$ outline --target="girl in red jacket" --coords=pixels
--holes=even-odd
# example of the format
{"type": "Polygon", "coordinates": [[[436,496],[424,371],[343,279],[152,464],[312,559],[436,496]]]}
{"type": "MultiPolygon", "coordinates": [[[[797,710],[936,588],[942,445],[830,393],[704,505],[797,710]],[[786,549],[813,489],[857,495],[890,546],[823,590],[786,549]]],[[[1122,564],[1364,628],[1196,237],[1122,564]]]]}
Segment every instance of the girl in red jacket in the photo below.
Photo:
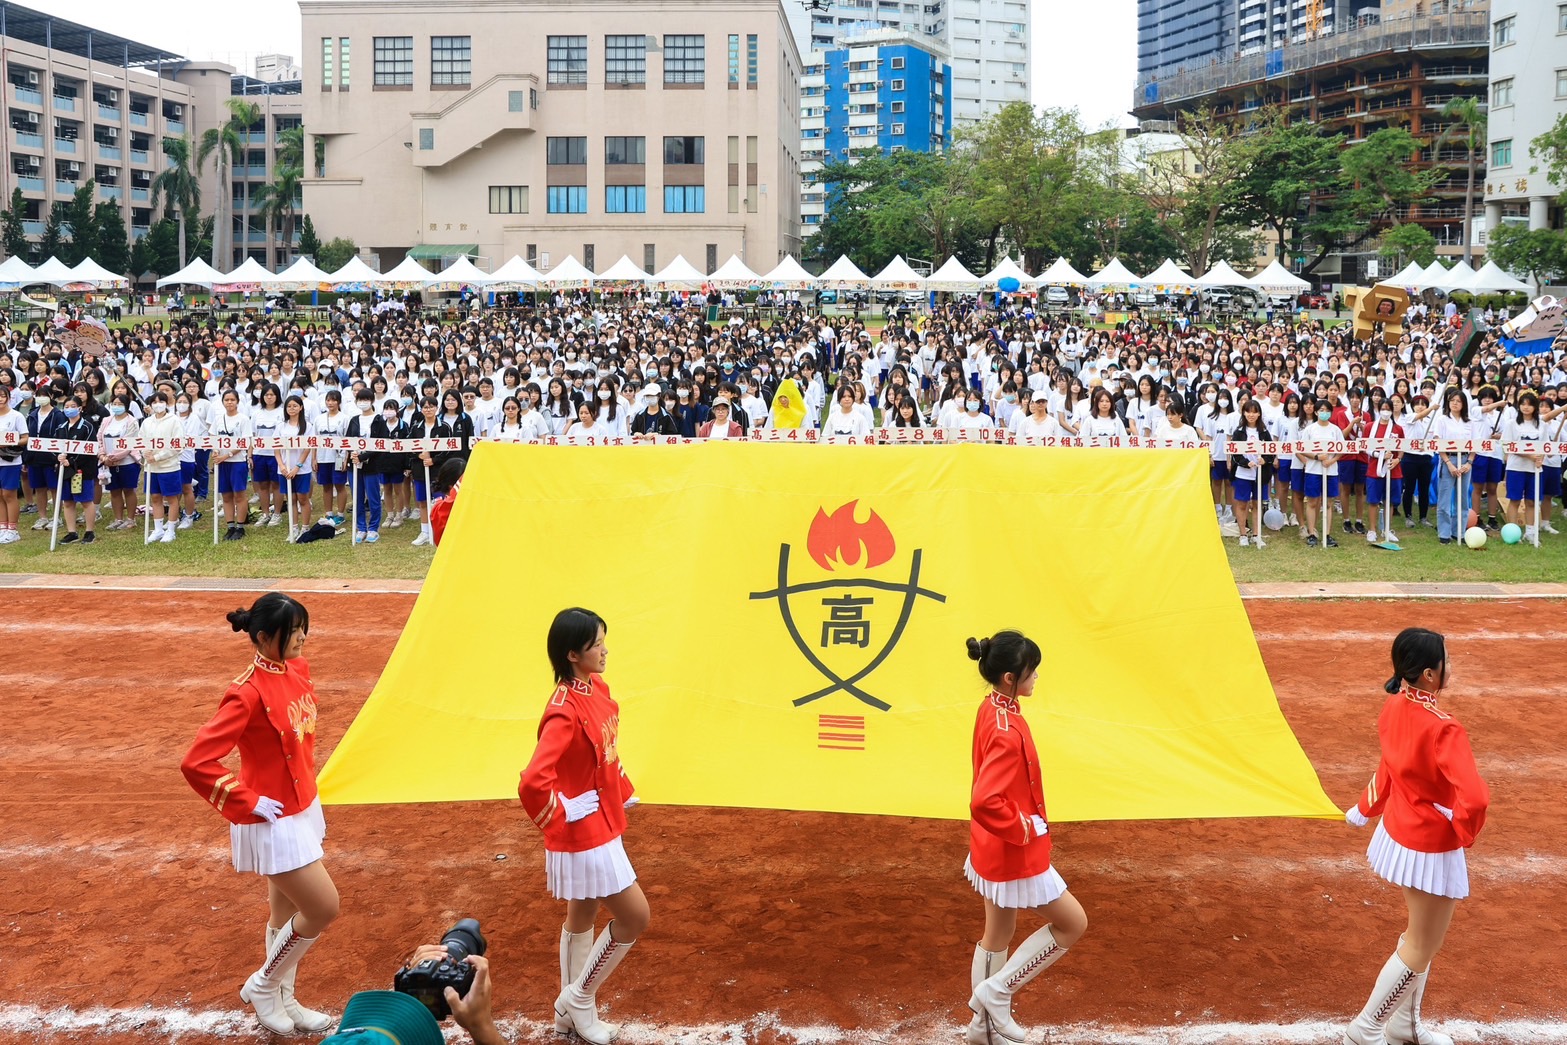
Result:
{"type": "Polygon", "coordinates": [[[1010,1045],[1023,1042],[1026,1032],[1011,1016],[1011,998],[1025,984],[1061,958],[1086,930],[1087,916],[1051,863],[1051,843],[1043,794],[1040,761],[1028,727],[1020,712],[1019,698],[1032,695],[1043,655],[1036,643],[1016,631],[1003,631],[988,639],[967,639],[968,654],[992,689],[978,708],[972,751],[974,778],[971,794],[970,855],[964,866],[967,878],[984,899],[985,931],[972,959],[970,1007],[974,1014],[965,1036],[971,1045],[1010,1045]],[[1016,928],[1017,909],[1036,909],[1047,924],[1027,938],[1008,961],[1008,949],[1016,928]]]}
{"type": "Polygon", "coordinates": [[[592,611],[572,607],[556,615],[548,634],[547,648],[557,685],[540,721],[537,748],[521,776],[519,795],[526,812],[544,832],[547,886],[555,897],[568,903],[560,944],[561,990],[555,1002],[556,1029],[597,1045],[606,1045],[618,1035],[618,1026],[600,1021],[596,1009],[596,993],[649,924],[649,906],[622,844],[627,809],[639,800],[618,756],[619,709],[602,677],[607,662],[606,623],[592,611]],[[595,940],[592,932],[599,906],[607,907],[612,919],[595,940]]]}
{"type": "Polygon", "coordinates": [[[322,862],[325,825],[316,787],[313,751],[317,720],[317,702],[307,662],[301,657],[310,622],[305,607],[284,593],[270,592],[260,597],[249,610],[237,610],[226,615],[234,631],[247,633],[255,649],[252,663],[229,686],[214,717],[200,729],[180,768],[193,789],[229,821],[234,869],[267,876],[269,908],[264,964],[247,979],[240,993],[266,1029],[277,1034],[324,1031],[335,1021],[332,1016],[300,1006],[293,996],[297,964],[339,912],[339,893],[322,862]],[[240,752],[240,772],[230,772],[220,761],[237,747],[240,752]]]}
{"type": "Polygon", "coordinates": [[[1377,721],[1382,760],[1358,803],[1346,812],[1347,821],[1363,827],[1371,816],[1382,815],[1367,854],[1374,874],[1402,888],[1408,912],[1408,924],[1397,949],[1384,966],[1363,1012],[1348,1026],[1345,1045],[1452,1045],[1452,1039],[1421,1024],[1421,1005],[1430,963],[1440,949],[1458,902],[1469,894],[1465,852],[1484,825],[1489,799],[1488,787],[1479,774],[1465,729],[1438,705],[1438,694],[1451,679],[1442,635],[1414,627],[1399,633],[1392,646],[1394,675],[1385,685],[1388,697],[1377,721]]]}

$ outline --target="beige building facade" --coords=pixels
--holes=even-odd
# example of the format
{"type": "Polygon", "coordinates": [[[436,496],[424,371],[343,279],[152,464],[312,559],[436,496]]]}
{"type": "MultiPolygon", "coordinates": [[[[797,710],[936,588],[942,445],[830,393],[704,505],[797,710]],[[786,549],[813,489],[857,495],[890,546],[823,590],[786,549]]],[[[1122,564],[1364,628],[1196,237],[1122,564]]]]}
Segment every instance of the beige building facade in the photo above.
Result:
{"type": "Polygon", "coordinates": [[[800,58],[780,0],[691,0],[645,4],[621,0],[376,0],[302,0],[304,122],[308,139],[304,206],[323,241],[342,235],[378,257],[383,272],[410,252],[433,266],[465,253],[490,270],[517,254],[546,271],[570,255],[601,272],[623,255],[653,271],[680,256],[707,272],[736,254],[760,272],[799,250],[800,58]]]}

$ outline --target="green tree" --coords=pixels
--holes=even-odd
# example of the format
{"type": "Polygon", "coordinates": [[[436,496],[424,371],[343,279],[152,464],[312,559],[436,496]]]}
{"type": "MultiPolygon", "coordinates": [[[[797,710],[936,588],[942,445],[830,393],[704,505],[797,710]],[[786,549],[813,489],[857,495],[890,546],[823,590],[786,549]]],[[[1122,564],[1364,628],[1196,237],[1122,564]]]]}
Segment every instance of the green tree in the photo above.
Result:
{"type": "Polygon", "coordinates": [[[339,269],[358,253],[357,245],[349,239],[339,237],[331,240],[321,247],[316,258],[317,266],[329,273],[339,269]]]}
{"type": "Polygon", "coordinates": [[[274,182],[257,187],[252,198],[254,203],[258,205],[269,229],[276,227],[281,233],[283,242],[282,257],[285,263],[293,249],[294,217],[300,202],[303,174],[303,168],[291,165],[276,167],[274,182]]]}
{"type": "Polygon", "coordinates": [[[1520,225],[1504,224],[1488,233],[1488,256],[1504,269],[1516,273],[1525,273],[1537,287],[1567,276],[1567,232],[1548,229],[1530,230],[1520,225]]]}
{"type": "Polygon", "coordinates": [[[200,177],[194,165],[194,145],[189,135],[179,138],[163,138],[162,150],[169,163],[153,180],[151,186],[151,206],[156,211],[160,197],[164,199],[166,216],[172,211],[177,214],[177,234],[178,268],[183,269],[187,260],[186,250],[189,226],[193,224],[200,207],[200,177]]]}
{"type": "Polygon", "coordinates": [[[196,154],[197,169],[204,172],[209,158],[213,159],[218,185],[218,197],[214,215],[214,236],[211,265],[220,271],[228,271],[233,266],[232,211],[232,167],[243,157],[245,135],[262,122],[259,105],[240,98],[229,98],[224,101],[230,115],[224,122],[203,132],[196,154]]]}
{"type": "Polygon", "coordinates": [[[17,257],[27,262],[31,258],[32,246],[26,235],[24,223],[26,211],[26,202],[20,187],[16,187],[11,196],[9,208],[0,213],[0,247],[8,257],[17,257]]]}
{"type": "Polygon", "coordinates": [[[276,158],[278,166],[302,167],[304,155],[304,130],[302,126],[293,126],[278,132],[276,158]]]}
{"type": "Polygon", "coordinates": [[[314,259],[318,256],[322,245],[310,216],[306,213],[301,220],[298,255],[314,259]]]}
{"type": "Polygon", "coordinates": [[[188,252],[191,256],[198,257],[211,254],[214,248],[215,226],[215,217],[209,214],[201,218],[195,227],[187,230],[187,242],[188,252]]]}
{"type": "Polygon", "coordinates": [[[1441,169],[1421,171],[1413,170],[1412,163],[1420,150],[1419,142],[1405,128],[1383,128],[1343,152],[1342,164],[1345,175],[1352,185],[1349,195],[1374,216],[1398,225],[1401,214],[1410,207],[1431,201],[1432,188],[1446,176],[1441,169]]]}
{"type": "Polygon", "coordinates": [[[93,221],[95,184],[91,178],[77,188],[70,202],[65,205],[62,221],[69,231],[69,239],[61,255],[61,260],[70,267],[97,254],[97,229],[93,221]]]}
{"type": "MultiPolygon", "coordinates": [[[[1553,182],[1564,187],[1559,201],[1567,202],[1567,114],[1561,115],[1550,129],[1532,140],[1529,147],[1531,157],[1544,165],[1547,176],[1553,182]]],[[[1539,173],[1539,166],[1531,166],[1531,173],[1539,173]]]]}
{"type": "Polygon", "coordinates": [[[117,274],[137,274],[127,272],[129,265],[130,249],[124,217],[117,201],[112,199],[95,205],[93,223],[96,235],[96,247],[95,260],[106,269],[117,274]]]}
{"type": "Polygon", "coordinates": [[[1473,259],[1473,224],[1475,185],[1478,157],[1487,144],[1487,118],[1484,103],[1474,97],[1455,97],[1448,100],[1441,111],[1443,115],[1452,121],[1432,143],[1431,152],[1433,159],[1444,144],[1451,140],[1460,142],[1465,147],[1467,176],[1464,216],[1464,246],[1463,261],[1467,266],[1473,259]]]}
{"type": "Polygon", "coordinates": [[[1000,241],[1020,252],[1025,269],[1037,272],[1046,258],[1065,253],[1079,231],[1081,206],[1079,155],[1085,132],[1076,110],[1049,108],[1037,110],[1027,102],[1010,103],[975,126],[963,129],[958,138],[953,162],[970,164],[976,214],[989,239],[983,264],[988,270],[995,262],[1000,241]]]}
{"type": "Polygon", "coordinates": [[[136,245],[144,251],[146,259],[144,265],[161,276],[167,276],[184,268],[186,254],[182,227],[175,219],[163,218],[152,225],[147,234],[136,245]]]}
{"type": "Polygon", "coordinates": [[[940,261],[973,243],[977,229],[969,193],[958,182],[965,168],[942,153],[903,152],[891,155],[868,149],[850,161],[830,161],[820,173],[820,183],[829,200],[825,220],[811,239],[812,257],[829,264],[841,254],[849,256],[868,271],[875,272],[897,256],[940,261]]]}
{"type": "Polygon", "coordinates": [[[133,280],[137,279],[140,275],[149,271],[154,271],[155,259],[147,244],[148,236],[144,235],[132,244],[129,254],[126,274],[133,280]]]}
{"type": "Polygon", "coordinates": [[[1317,193],[1336,194],[1345,187],[1342,163],[1343,135],[1326,136],[1306,121],[1290,123],[1281,112],[1268,113],[1247,141],[1248,163],[1236,186],[1236,199],[1242,211],[1252,222],[1275,232],[1278,256],[1287,254],[1287,241],[1303,242],[1310,217],[1312,196],[1317,193]]]}
{"type": "Polygon", "coordinates": [[[64,238],[62,215],[67,203],[56,203],[49,211],[44,230],[36,250],[36,256],[41,263],[60,254],[64,238]]]}
{"type": "Polygon", "coordinates": [[[1236,248],[1250,239],[1237,196],[1237,186],[1252,163],[1244,133],[1236,125],[1205,108],[1178,116],[1177,131],[1185,148],[1149,157],[1142,171],[1138,192],[1182,245],[1182,254],[1194,273],[1204,273],[1219,256],[1236,248]]]}
{"type": "Polygon", "coordinates": [[[1383,234],[1378,255],[1391,261],[1398,259],[1411,260],[1426,268],[1436,259],[1436,237],[1424,226],[1413,223],[1404,223],[1392,227],[1383,234]]]}

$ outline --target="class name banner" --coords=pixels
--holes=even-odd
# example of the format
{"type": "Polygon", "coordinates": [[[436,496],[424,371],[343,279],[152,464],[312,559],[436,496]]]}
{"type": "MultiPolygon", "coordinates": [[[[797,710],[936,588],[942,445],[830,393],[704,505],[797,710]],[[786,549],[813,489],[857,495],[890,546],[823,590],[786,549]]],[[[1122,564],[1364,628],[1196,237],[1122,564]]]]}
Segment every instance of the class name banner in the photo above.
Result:
{"type": "Polygon", "coordinates": [[[561,608],[584,605],[608,620],[606,680],[620,706],[618,754],[645,802],[963,819],[969,815],[972,729],[989,690],[966,655],[964,639],[1019,627],[1044,649],[1037,690],[1021,704],[1039,747],[1051,816],[1058,820],[1279,816],[1339,818],[1280,711],[1214,527],[1206,455],[1116,452],[1036,454],[960,444],[883,451],[715,441],[612,455],[585,448],[478,444],[441,546],[385,672],[318,778],[324,802],[342,804],[516,799],[519,774],[534,748],[539,717],[555,689],[544,646],[550,622],[561,608]],[[409,767],[446,763],[459,751],[462,772],[411,772],[409,767]]]}

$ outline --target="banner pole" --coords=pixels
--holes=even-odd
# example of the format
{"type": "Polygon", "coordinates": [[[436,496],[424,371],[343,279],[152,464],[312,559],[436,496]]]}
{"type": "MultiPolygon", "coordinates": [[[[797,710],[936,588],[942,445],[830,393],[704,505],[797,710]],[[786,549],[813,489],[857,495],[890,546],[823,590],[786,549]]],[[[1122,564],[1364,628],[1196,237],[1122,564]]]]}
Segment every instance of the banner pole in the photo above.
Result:
{"type": "Polygon", "coordinates": [[[221,467],[221,462],[215,465],[212,460],[212,455],[209,450],[208,465],[208,476],[210,504],[213,520],[213,546],[216,547],[219,542],[219,525],[220,517],[223,513],[223,495],[219,492],[218,473],[221,467]]]}
{"type": "Polygon", "coordinates": [[[61,502],[63,498],[65,471],[66,465],[57,464],[57,484],[50,538],[50,552],[56,551],[59,525],[61,513],[61,502]]]}
{"type": "Polygon", "coordinates": [[[356,454],[353,461],[351,484],[351,496],[350,529],[351,547],[353,546],[354,540],[357,536],[358,506],[359,472],[359,463],[356,454]]]}
{"type": "MultiPolygon", "coordinates": [[[[1533,546],[1537,549],[1540,545],[1540,504],[1541,482],[1541,471],[1537,470],[1534,475],[1533,546]]],[[[1543,463],[1536,467],[1543,469],[1543,463]]]]}
{"type": "Polygon", "coordinates": [[[143,515],[144,521],[144,543],[148,543],[151,531],[152,511],[150,500],[151,496],[150,489],[150,473],[144,461],[143,466],[143,485],[142,483],[144,507],[143,515]]]}
{"type": "Polygon", "coordinates": [[[287,543],[292,543],[295,539],[294,483],[294,479],[290,477],[284,477],[285,489],[285,497],[288,521],[288,534],[287,543]]]}

